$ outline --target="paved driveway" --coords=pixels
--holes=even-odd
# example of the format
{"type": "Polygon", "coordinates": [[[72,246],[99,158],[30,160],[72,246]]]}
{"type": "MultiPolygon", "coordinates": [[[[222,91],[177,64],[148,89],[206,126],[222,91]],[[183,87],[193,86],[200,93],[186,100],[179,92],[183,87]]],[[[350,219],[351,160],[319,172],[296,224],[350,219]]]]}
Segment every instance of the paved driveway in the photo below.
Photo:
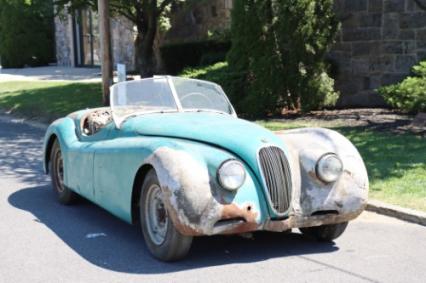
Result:
{"type": "Polygon", "coordinates": [[[86,201],[70,207],[61,206],[55,201],[48,178],[41,173],[41,147],[43,131],[19,123],[0,120],[0,282],[235,282],[426,282],[426,227],[408,223],[371,213],[365,213],[350,225],[343,236],[331,244],[321,244],[304,238],[298,233],[288,234],[262,233],[255,234],[253,239],[238,237],[206,237],[196,239],[188,258],[181,262],[165,264],[152,259],[149,255],[138,228],[127,225],[96,206],[86,201]]]}
{"type": "Polygon", "coordinates": [[[69,81],[101,81],[101,72],[100,68],[75,68],[67,67],[49,66],[44,67],[27,68],[13,69],[0,69],[0,82],[8,81],[37,80],[69,81]]]}

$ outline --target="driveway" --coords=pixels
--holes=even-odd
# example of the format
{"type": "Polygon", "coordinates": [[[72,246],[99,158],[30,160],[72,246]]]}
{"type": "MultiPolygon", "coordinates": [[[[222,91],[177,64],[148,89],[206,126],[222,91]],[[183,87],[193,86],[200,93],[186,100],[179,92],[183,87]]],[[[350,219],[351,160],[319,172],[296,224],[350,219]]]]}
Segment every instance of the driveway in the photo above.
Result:
{"type": "Polygon", "coordinates": [[[66,81],[101,81],[101,72],[100,68],[74,68],[68,67],[48,66],[46,67],[25,68],[17,69],[0,69],[0,82],[8,81],[37,80],[66,81]]]}
{"type": "Polygon", "coordinates": [[[291,234],[269,233],[256,233],[252,239],[235,236],[197,238],[187,259],[174,263],[161,263],[151,258],[143,241],[139,229],[122,222],[102,209],[84,200],[74,206],[61,206],[55,200],[48,178],[41,173],[41,152],[43,131],[3,117],[0,122],[0,282],[239,282],[426,282],[426,227],[409,223],[367,212],[350,224],[345,234],[333,243],[326,244],[307,239],[296,232],[291,234]]]}

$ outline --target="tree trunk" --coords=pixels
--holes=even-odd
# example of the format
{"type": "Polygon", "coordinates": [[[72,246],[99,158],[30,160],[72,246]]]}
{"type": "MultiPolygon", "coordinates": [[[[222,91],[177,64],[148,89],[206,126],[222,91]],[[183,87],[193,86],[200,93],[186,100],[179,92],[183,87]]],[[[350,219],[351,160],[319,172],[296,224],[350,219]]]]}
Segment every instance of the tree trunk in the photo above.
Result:
{"type": "Polygon", "coordinates": [[[146,9],[138,15],[139,17],[137,28],[138,32],[135,44],[136,67],[140,74],[142,78],[151,77],[154,75],[155,70],[156,66],[156,62],[154,54],[154,44],[157,28],[157,21],[158,17],[156,11],[156,1],[152,1],[150,7],[146,7],[146,9]]]}
{"type": "Polygon", "coordinates": [[[136,67],[141,77],[142,78],[151,77],[154,75],[155,69],[156,64],[154,55],[153,46],[154,40],[150,41],[147,37],[138,32],[135,43],[135,47],[136,57],[135,61],[136,63],[136,67]]]}

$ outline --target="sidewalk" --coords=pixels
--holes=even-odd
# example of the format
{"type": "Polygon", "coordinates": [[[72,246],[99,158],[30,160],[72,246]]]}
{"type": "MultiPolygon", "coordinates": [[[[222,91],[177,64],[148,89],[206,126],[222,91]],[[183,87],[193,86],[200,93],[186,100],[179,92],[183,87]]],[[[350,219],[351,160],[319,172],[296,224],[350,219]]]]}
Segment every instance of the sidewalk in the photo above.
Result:
{"type": "Polygon", "coordinates": [[[52,81],[95,81],[101,81],[101,72],[100,68],[81,68],[67,67],[49,66],[44,67],[27,68],[17,69],[0,69],[0,82],[11,81],[29,81],[39,80],[52,81]]]}

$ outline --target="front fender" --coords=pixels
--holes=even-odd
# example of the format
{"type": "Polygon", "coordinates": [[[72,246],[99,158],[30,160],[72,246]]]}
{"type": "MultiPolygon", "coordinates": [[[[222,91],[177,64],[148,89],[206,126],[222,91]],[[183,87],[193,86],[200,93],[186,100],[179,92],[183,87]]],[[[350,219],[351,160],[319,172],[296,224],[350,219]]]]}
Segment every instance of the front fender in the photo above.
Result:
{"type": "Polygon", "coordinates": [[[180,148],[160,147],[148,158],[147,163],[151,164],[155,169],[164,194],[164,201],[175,227],[184,235],[207,235],[223,233],[238,233],[256,230],[267,217],[267,210],[261,188],[251,170],[246,165],[247,175],[245,183],[237,192],[230,192],[222,188],[216,180],[216,170],[223,161],[234,157],[230,153],[204,145],[197,145],[198,149],[180,148]]]}
{"type": "MultiPolygon", "coordinates": [[[[277,134],[288,146],[290,154],[290,161],[292,169],[293,186],[292,215],[296,217],[307,217],[333,211],[338,213],[340,222],[350,220],[358,216],[364,209],[367,203],[369,185],[367,171],[363,161],[359,153],[352,143],[346,138],[335,131],[318,128],[307,128],[277,132],[277,134]],[[338,155],[342,161],[344,167],[344,171],[341,177],[336,182],[327,184],[317,178],[315,167],[319,158],[326,153],[334,153],[338,155]]],[[[316,224],[311,226],[322,225],[316,224]]],[[[310,226],[306,224],[303,226],[310,226]]]]}

